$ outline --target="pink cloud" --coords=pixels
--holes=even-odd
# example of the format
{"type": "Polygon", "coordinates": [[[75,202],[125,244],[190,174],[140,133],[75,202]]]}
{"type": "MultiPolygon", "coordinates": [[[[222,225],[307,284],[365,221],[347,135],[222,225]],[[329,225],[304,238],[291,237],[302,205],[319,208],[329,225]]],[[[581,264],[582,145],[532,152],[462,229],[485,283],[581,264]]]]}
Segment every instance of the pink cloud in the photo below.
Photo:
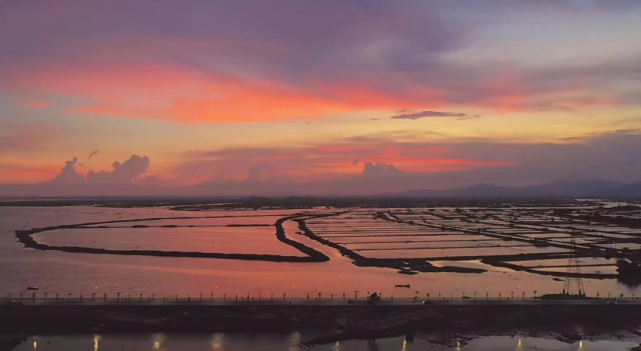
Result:
{"type": "Polygon", "coordinates": [[[48,100],[27,100],[22,103],[26,106],[37,109],[40,109],[48,107],[52,104],[52,101],[48,100]]]}

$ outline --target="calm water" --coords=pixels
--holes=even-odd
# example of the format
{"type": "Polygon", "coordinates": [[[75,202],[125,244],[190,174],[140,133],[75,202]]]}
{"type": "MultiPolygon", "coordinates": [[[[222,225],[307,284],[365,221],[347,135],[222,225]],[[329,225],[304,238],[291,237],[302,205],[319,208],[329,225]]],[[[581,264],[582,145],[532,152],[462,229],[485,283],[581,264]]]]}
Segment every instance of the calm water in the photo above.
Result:
{"type": "MultiPolygon", "coordinates": [[[[46,252],[23,248],[14,237],[15,229],[99,221],[159,217],[261,214],[268,217],[257,217],[247,222],[253,224],[273,223],[278,217],[299,211],[172,212],[166,209],[152,208],[118,209],[83,207],[63,207],[59,208],[0,208],[0,294],[25,292],[26,286],[39,286],[38,294],[98,294],[153,294],[157,296],[178,294],[194,296],[201,293],[205,296],[228,294],[285,294],[300,296],[317,293],[354,296],[354,290],[364,293],[376,291],[388,296],[438,295],[485,294],[506,296],[510,294],[531,296],[535,290],[540,294],[561,291],[564,282],[555,281],[550,277],[510,271],[486,266],[479,262],[459,262],[461,266],[490,269],[489,273],[473,274],[431,273],[412,276],[399,275],[394,269],[357,267],[334,250],[294,233],[298,230],[295,223],[286,223],[285,228],[288,236],[326,254],[332,261],[324,263],[284,263],[207,259],[143,257],[46,252]],[[411,284],[411,289],[396,289],[395,284],[411,284]]],[[[75,229],[58,237],[55,232],[39,234],[44,241],[61,244],[64,238],[70,244],[78,244],[74,240],[108,242],[117,236],[119,245],[129,245],[133,249],[151,242],[157,247],[178,247],[182,250],[208,251],[215,246],[228,252],[233,245],[243,244],[243,252],[256,253],[264,252],[297,255],[288,246],[277,241],[272,229],[263,227],[233,228],[219,227],[232,222],[226,220],[180,220],[181,223],[203,225],[198,228],[162,228],[162,235],[158,235],[159,228],[129,229],[113,229],[114,236],[93,234],[82,237],[82,230],[75,229]],[[199,234],[204,230],[225,230],[226,234],[207,241],[199,234]],[[180,239],[183,235],[191,236],[190,232],[198,232],[193,241],[180,239]],[[232,236],[244,232],[252,234],[246,237],[232,236]]],[[[623,285],[614,280],[586,280],[585,284],[588,294],[639,294],[641,290],[623,285]]],[[[154,224],[162,225],[178,221],[165,221],[154,224]]],[[[150,220],[146,225],[154,225],[150,220]]]]}
{"type": "Polygon", "coordinates": [[[293,247],[276,241],[274,234],[274,227],[208,227],[186,228],[159,228],[155,227],[138,229],[126,228],[63,229],[34,234],[34,238],[41,243],[56,246],[75,246],[95,248],[107,248],[119,250],[132,250],[139,249],[169,251],[191,251],[219,253],[268,254],[290,256],[307,256],[293,247]],[[186,236],[190,240],[184,240],[186,236]]]}
{"type": "Polygon", "coordinates": [[[302,336],[298,334],[283,335],[265,334],[217,334],[207,335],[138,334],[134,335],[93,335],[71,336],[35,336],[16,348],[15,351],[66,351],[70,350],[79,351],[134,351],[151,350],[184,351],[296,351],[312,350],[317,351],[417,351],[431,350],[438,351],[544,351],[623,351],[638,346],[638,342],[604,341],[585,341],[569,344],[555,340],[526,337],[485,337],[473,340],[461,347],[443,345],[432,343],[420,337],[409,343],[402,337],[366,341],[356,340],[317,346],[312,348],[300,346],[302,336]]]}

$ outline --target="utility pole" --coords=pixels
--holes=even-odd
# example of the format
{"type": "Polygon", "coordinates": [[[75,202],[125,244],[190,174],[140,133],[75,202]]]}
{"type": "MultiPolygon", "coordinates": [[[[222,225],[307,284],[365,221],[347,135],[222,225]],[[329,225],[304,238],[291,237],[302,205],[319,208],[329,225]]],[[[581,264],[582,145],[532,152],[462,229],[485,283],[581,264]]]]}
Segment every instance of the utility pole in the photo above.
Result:
{"type": "Polygon", "coordinates": [[[573,231],[571,234],[570,244],[572,248],[574,255],[568,258],[567,271],[567,275],[565,280],[564,289],[564,294],[571,295],[574,290],[577,290],[578,297],[582,297],[585,296],[585,292],[581,276],[578,253],[577,254],[576,236],[580,235],[573,231]]]}

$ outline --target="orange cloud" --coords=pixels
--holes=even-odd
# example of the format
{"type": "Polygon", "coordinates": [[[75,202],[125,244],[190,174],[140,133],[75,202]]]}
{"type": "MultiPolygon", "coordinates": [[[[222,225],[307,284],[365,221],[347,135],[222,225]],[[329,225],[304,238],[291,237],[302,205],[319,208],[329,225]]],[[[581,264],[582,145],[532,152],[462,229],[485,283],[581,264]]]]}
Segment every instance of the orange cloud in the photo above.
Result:
{"type": "MultiPolygon", "coordinates": [[[[146,65],[142,66],[79,67],[72,69],[56,67],[40,67],[19,75],[9,76],[8,81],[13,90],[44,95],[64,96],[75,102],[75,110],[84,113],[134,118],[151,119],[183,123],[210,122],[258,122],[312,118],[334,113],[369,110],[391,110],[404,108],[441,107],[437,92],[422,89],[409,94],[397,95],[379,90],[368,85],[347,83],[328,84],[314,83],[312,88],[299,87],[277,81],[265,80],[253,77],[245,79],[221,74],[210,74],[182,68],[146,65]]],[[[47,102],[29,102],[30,107],[46,107],[47,102]]]]}
{"type": "Polygon", "coordinates": [[[371,148],[359,146],[346,146],[342,145],[340,146],[325,146],[317,147],[316,150],[317,151],[325,153],[334,153],[355,152],[369,151],[372,149],[371,148]]]}
{"type": "Polygon", "coordinates": [[[0,183],[36,183],[46,181],[52,179],[59,171],[59,167],[50,165],[35,166],[18,164],[13,163],[9,164],[5,163],[0,163],[0,183]]]}

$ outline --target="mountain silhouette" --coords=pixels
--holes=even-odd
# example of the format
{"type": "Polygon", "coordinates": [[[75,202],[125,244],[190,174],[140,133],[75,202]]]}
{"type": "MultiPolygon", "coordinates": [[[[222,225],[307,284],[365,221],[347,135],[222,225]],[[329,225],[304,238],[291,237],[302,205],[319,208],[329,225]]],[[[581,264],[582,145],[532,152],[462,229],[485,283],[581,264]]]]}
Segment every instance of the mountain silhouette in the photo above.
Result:
{"type": "Polygon", "coordinates": [[[440,197],[444,196],[461,197],[571,197],[575,198],[590,197],[605,197],[636,198],[641,197],[641,182],[631,184],[614,181],[598,179],[576,179],[574,180],[565,180],[532,186],[516,187],[499,186],[491,184],[479,184],[468,187],[444,190],[431,190],[421,189],[405,191],[391,194],[386,194],[387,196],[408,197],[440,197]]]}

